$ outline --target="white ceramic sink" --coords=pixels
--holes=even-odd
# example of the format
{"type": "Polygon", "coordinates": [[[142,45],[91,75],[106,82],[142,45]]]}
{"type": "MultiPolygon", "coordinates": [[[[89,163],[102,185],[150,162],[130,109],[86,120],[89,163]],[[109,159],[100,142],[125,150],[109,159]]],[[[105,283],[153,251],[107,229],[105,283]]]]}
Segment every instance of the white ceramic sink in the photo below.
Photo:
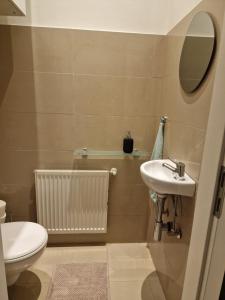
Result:
{"type": "Polygon", "coordinates": [[[186,196],[190,197],[194,195],[195,189],[195,183],[192,178],[185,173],[184,177],[179,177],[178,174],[170,170],[163,166],[163,162],[175,167],[175,165],[172,161],[168,159],[163,160],[154,160],[143,163],[140,168],[142,178],[146,185],[152,190],[160,194],[169,194],[186,196]]]}

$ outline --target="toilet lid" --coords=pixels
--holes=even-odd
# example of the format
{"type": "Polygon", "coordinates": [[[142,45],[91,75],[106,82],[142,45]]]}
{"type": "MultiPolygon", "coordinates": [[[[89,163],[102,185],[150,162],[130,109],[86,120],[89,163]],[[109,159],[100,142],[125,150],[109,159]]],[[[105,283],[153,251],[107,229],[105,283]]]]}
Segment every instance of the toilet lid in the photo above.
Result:
{"type": "Polygon", "coordinates": [[[47,232],[41,225],[35,223],[27,222],[13,222],[9,223],[1,224],[2,234],[3,247],[4,259],[6,261],[10,260],[14,260],[30,254],[36,251],[46,245],[48,237],[47,232]]]}

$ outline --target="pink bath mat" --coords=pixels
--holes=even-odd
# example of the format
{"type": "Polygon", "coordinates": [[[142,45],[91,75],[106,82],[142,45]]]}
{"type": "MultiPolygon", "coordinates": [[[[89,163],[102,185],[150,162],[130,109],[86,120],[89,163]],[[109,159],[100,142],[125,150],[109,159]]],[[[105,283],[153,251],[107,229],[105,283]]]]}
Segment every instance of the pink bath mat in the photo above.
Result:
{"type": "Polygon", "coordinates": [[[63,264],[57,266],[53,278],[51,287],[49,289],[47,300],[109,300],[109,288],[107,267],[107,263],[73,263],[71,264],[63,264]]]}

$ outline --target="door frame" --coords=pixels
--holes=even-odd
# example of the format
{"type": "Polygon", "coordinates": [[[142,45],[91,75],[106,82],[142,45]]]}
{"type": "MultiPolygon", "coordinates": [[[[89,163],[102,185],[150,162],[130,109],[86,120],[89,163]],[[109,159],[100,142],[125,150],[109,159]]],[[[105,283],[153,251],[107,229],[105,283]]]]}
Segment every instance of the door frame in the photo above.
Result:
{"type": "Polygon", "coordinates": [[[217,184],[221,165],[223,159],[222,154],[224,150],[225,116],[225,78],[224,74],[225,64],[225,22],[223,22],[220,47],[218,55],[218,63],[216,71],[213,91],[212,96],[212,100],[207,129],[201,167],[199,182],[196,200],[192,232],[186,270],[182,296],[182,300],[195,300],[199,299],[201,291],[205,269],[207,253],[209,246],[210,237],[213,223],[213,213],[217,184]]]}
{"type": "MultiPolygon", "coordinates": [[[[224,254],[225,252],[225,205],[223,205],[221,215],[219,219],[216,217],[213,218],[213,224],[211,234],[209,247],[207,257],[206,265],[204,274],[202,287],[201,289],[200,300],[204,300],[219,299],[225,270],[224,254]]],[[[225,156],[224,161],[223,166],[225,166],[225,156]]]]}

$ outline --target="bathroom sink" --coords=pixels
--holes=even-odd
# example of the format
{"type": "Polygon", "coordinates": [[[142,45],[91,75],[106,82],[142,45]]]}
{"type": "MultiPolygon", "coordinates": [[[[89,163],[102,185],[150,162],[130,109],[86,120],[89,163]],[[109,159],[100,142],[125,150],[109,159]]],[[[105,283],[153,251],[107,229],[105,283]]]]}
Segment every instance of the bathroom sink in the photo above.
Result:
{"type": "Polygon", "coordinates": [[[154,160],[143,163],[140,168],[141,175],[143,180],[148,187],[152,190],[160,194],[169,194],[186,196],[190,197],[194,195],[195,189],[195,182],[185,173],[183,177],[179,177],[178,174],[170,170],[163,166],[164,163],[168,164],[174,167],[176,166],[171,160],[167,159],[161,160],[154,160]]]}

